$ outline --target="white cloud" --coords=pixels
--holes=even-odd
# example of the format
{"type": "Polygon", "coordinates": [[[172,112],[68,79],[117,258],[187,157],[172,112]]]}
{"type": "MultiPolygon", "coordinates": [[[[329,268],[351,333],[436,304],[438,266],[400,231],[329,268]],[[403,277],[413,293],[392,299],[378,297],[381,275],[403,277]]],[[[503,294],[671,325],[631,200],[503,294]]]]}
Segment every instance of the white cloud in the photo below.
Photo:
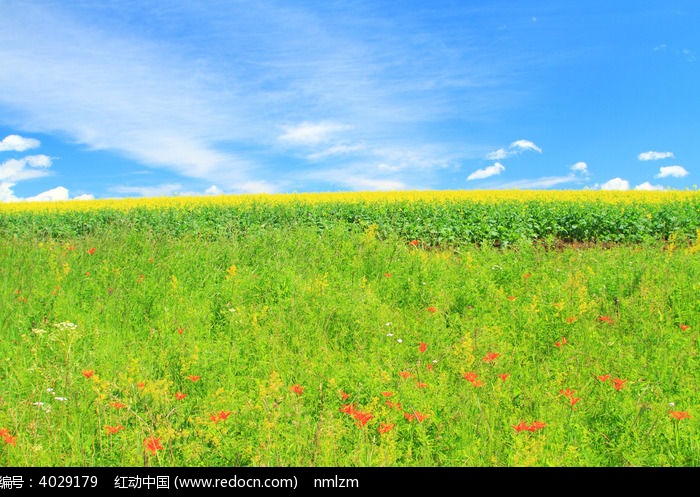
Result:
{"type": "Polygon", "coordinates": [[[65,187],[59,186],[54,188],[47,191],[41,193],[35,196],[26,198],[25,201],[61,201],[69,199],[69,191],[65,187]]]}
{"type": "Polygon", "coordinates": [[[531,141],[522,139],[512,142],[507,149],[501,148],[487,154],[486,158],[489,160],[501,160],[521,153],[525,151],[534,151],[539,153],[543,150],[531,141]]]}
{"type": "MultiPolygon", "coordinates": [[[[64,187],[60,186],[54,188],[43,192],[31,197],[21,198],[16,197],[13,191],[15,183],[9,182],[0,182],[0,202],[38,201],[61,201],[70,199],[69,190],[64,187]]],[[[94,199],[94,196],[90,194],[83,194],[72,198],[75,200],[87,200],[94,199]]]]}
{"type": "Polygon", "coordinates": [[[52,162],[50,157],[43,155],[34,155],[18,159],[10,159],[0,164],[0,181],[5,181],[14,182],[47,176],[49,174],[46,170],[51,166],[52,162]]]}
{"type": "Polygon", "coordinates": [[[223,194],[223,192],[218,186],[214,185],[211,186],[205,190],[205,194],[210,195],[219,195],[223,194]]]}
{"type": "Polygon", "coordinates": [[[346,130],[350,128],[349,126],[337,123],[329,122],[311,123],[305,122],[292,126],[283,126],[284,133],[279,136],[280,140],[294,144],[301,145],[315,145],[329,140],[331,136],[340,131],[346,130]]]}
{"type": "Polygon", "coordinates": [[[647,161],[664,159],[669,158],[673,158],[674,154],[671,152],[666,152],[649,151],[638,154],[638,159],[641,161],[647,161]]]}
{"type": "Polygon", "coordinates": [[[501,160],[506,158],[510,155],[509,154],[504,148],[500,148],[500,149],[494,151],[487,154],[486,158],[489,160],[501,160]]]}
{"type": "Polygon", "coordinates": [[[540,153],[542,153],[542,149],[533,143],[532,141],[522,139],[513,142],[510,146],[511,150],[512,149],[521,151],[530,150],[540,153]]]}
{"type": "Polygon", "coordinates": [[[501,163],[497,162],[496,163],[483,169],[479,169],[470,174],[467,178],[467,180],[483,179],[492,176],[501,174],[505,169],[505,168],[501,163]]]}
{"type": "Polygon", "coordinates": [[[15,134],[13,134],[5,137],[0,143],[0,152],[7,151],[13,151],[22,152],[30,149],[39,147],[40,143],[38,140],[30,138],[25,138],[15,134]]]}
{"type": "Polygon", "coordinates": [[[623,179],[618,177],[617,177],[608,181],[599,187],[603,190],[629,190],[630,186],[629,181],[623,179]]]}
{"type": "Polygon", "coordinates": [[[589,172],[588,171],[588,167],[587,163],[583,162],[578,162],[576,163],[570,167],[570,170],[574,172],[575,173],[579,173],[585,176],[588,176],[589,172]]]}
{"type": "Polygon", "coordinates": [[[648,182],[644,182],[644,183],[638,185],[634,188],[635,190],[654,191],[662,191],[665,189],[664,186],[660,185],[652,185],[652,184],[648,182]]]}
{"type": "Polygon", "coordinates": [[[686,176],[690,173],[683,167],[679,165],[673,165],[669,166],[660,167],[659,172],[655,177],[657,178],[674,177],[678,178],[686,176]]]}
{"type": "Polygon", "coordinates": [[[312,160],[316,160],[333,156],[339,156],[348,155],[357,152],[361,151],[365,148],[361,145],[353,145],[342,144],[338,145],[335,145],[328,148],[319,152],[308,155],[308,159],[312,160]]]}

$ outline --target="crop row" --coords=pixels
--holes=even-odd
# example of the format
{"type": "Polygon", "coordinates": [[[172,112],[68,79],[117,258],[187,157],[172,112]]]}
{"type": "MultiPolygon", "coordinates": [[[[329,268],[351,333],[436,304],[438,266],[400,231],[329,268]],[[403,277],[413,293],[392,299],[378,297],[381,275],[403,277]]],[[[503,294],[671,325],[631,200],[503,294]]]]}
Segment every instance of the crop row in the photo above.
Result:
{"type": "Polygon", "coordinates": [[[321,231],[338,226],[365,231],[369,229],[379,238],[394,236],[411,240],[416,239],[427,245],[473,243],[506,245],[525,240],[556,240],[568,242],[639,242],[647,240],[695,240],[700,228],[700,195],[694,194],[680,198],[670,197],[664,201],[603,202],[596,198],[579,197],[574,200],[541,198],[476,200],[468,198],[430,199],[384,198],[380,200],[352,199],[333,199],[317,202],[298,200],[283,202],[251,199],[245,202],[193,202],[137,204],[127,209],[108,203],[99,208],[63,209],[0,209],[0,236],[6,238],[29,236],[56,238],[92,235],[105,230],[120,229],[171,236],[191,235],[211,239],[243,235],[257,230],[282,229],[297,226],[312,226],[321,231]]]}

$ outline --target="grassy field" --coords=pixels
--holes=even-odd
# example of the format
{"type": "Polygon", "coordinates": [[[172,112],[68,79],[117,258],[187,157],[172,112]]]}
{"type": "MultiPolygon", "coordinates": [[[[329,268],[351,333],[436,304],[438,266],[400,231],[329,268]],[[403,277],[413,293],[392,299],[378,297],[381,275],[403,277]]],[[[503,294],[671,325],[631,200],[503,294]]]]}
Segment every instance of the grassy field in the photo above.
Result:
{"type": "Polygon", "coordinates": [[[669,197],[620,195],[606,199],[595,193],[569,200],[522,192],[446,201],[423,196],[329,198],[297,196],[288,201],[276,196],[211,200],[165,199],[125,203],[89,201],[52,204],[17,204],[0,207],[0,385],[0,464],[7,466],[232,466],[278,467],[461,466],[700,466],[698,320],[700,309],[700,201],[694,192],[669,197]]]}

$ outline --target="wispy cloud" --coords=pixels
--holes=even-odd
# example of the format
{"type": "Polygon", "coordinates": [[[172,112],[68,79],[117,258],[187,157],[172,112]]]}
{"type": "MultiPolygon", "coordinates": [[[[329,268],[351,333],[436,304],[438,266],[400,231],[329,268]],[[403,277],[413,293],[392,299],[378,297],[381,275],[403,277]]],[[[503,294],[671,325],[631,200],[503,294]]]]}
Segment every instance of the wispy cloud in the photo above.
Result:
{"type": "Polygon", "coordinates": [[[641,161],[648,161],[664,159],[669,158],[673,158],[674,154],[671,152],[647,151],[639,154],[637,158],[641,161]]]}
{"type": "Polygon", "coordinates": [[[487,154],[486,158],[489,160],[501,160],[521,153],[525,151],[533,151],[538,153],[542,153],[542,149],[530,140],[520,139],[511,143],[508,148],[500,148],[487,154]]]}
{"type": "Polygon", "coordinates": [[[585,176],[589,176],[588,166],[586,162],[584,162],[580,161],[572,165],[570,168],[571,171],[576,174],[581,174],[585,176]]]}
{"type": "Polygon", "coordinates": [[[45,155],[33,155],[18,159],[10,159],[0,164],[0,181],[17,182],[46,176],[50,174],[48,170],[52,164],[51,158],[45,155]]]}
{"type": "Polygon", "coordinates": [[[497,162],[492,165],[482,169],[479,169],[471,173],[466,179],[470,181],[473,180],[484,179],[492,176],[501,174],[506,168],[501,163],[497,162]]]}
{"type": "Polygon", "coordinates": [[[0,152],[9,151],[13,151],[22,152],[30,149],[39,147],[40,141],[32,138],[27,138],[13,134],[5,137],[0,143],[0,152]]]}
{"type": "Polygon", "coordinates": [[[327,141],[338,132],[349,129],[350,126],[338,123],[329,122],[313,123],[305,122],[300,124],[291,126],[282,126],[284,132],[278,137],[281,141],[299,145],[315,145],[327,141]]]}
{"type": "Polygon", "coordinates": [[[679,178],[687,176],[689,173],[685,168],[679,165],[672,165],[668,166],[660,167],[659,172],[655,177],[660,178],[672,177],[679,178]]]}

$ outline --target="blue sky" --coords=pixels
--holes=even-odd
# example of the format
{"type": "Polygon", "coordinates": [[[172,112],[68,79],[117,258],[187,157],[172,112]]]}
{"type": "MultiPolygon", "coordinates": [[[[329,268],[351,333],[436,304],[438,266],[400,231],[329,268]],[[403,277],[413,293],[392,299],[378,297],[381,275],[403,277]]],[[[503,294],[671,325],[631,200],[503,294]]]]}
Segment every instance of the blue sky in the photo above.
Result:
{"type": "Polygon", "coordinates": [[[694,189],[700,169],[700,60],[700,6],[696,0],[476,1],[361,1],[75,0],[0,0],[0,200],[131,197],[231,193],[451,189],[694,189]]]}

